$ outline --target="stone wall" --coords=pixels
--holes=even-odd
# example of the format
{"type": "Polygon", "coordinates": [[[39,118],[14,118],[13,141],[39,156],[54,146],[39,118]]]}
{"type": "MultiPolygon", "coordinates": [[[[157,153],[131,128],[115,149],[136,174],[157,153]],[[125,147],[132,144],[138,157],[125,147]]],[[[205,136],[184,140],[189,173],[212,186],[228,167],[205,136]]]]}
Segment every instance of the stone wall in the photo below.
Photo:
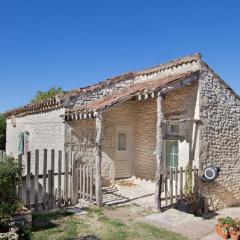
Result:
{"type": "Polygon", "coordinates": [[[214,209],[235,205],[240,202],[240,100],[233,91],[229,89],[227,85],[204,64],[203,63],[200,81],[200,116],[203,121],[203,126],[201,127],[200,142],[201,149],[200,152],[200,161],[202,169],[210,165],[219,166],[221,169],[219,178],[212,184],[207,184],[204,187],[204,194],[207,198],[210,207],[214,209]]]}

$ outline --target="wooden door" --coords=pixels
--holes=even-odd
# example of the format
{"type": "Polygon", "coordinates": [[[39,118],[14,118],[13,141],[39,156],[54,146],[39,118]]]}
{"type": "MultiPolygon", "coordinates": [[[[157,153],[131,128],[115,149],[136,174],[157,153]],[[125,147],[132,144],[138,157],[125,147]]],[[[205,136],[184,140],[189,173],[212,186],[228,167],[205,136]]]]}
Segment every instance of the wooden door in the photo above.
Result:
{"type": "Polygon", "coordinates": [[[116,155],[115,162],[116,174],[115,178],[119,179],[120,178],[125,178],[130,177],[131,171],[132,143],[132,132],[131,127],[117,127],[116,132],[116,155]]]}

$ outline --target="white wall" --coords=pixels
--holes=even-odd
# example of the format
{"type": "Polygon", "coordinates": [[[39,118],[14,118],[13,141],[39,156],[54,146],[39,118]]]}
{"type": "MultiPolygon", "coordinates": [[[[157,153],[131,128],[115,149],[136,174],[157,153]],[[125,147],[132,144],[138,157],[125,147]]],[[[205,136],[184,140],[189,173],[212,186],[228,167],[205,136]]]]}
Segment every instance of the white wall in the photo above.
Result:
{"type": "MultiPolygon", "coordinates": [[[[22,117],[16,117],[16,128],[11,123],[11,119],[7,119],[7,128],[6,151],[7,154],[17,158],[19,153],[18,150],[18,136],[21,131],[24,132],[26,131],[29,132],[29,151],[32,151],[32,170],[34,165],[34,151],[39,148],[40,154],[40,167],[39,171],[42,172],[43,154],[43,149],[49,149],[48,158],[49,156],[48,166],[50,166],[50,150],[55,148],[55,169],[57,165],[58,150],[64,150],[64,137],[65,125],[60,115],[64,114],[64,108],[44,113],[35,114],[29,115],[22,117]]],[[[25,161],[26,156],[24,156],[25,161]]]]}

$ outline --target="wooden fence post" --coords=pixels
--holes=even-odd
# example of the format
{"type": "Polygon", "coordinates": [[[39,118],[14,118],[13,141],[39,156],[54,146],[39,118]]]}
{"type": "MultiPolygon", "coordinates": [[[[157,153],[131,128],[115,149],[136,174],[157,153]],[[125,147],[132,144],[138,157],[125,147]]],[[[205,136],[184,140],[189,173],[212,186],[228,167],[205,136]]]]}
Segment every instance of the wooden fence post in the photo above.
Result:
{"type": "Polygon", "coordinates": [[[83,196],[82,191],[83,188],[82,187],[82,164],[80,164],[79,171],[79,186],[80,198],[84,197],[83,196]]]}
{"type": "Polygon", "coordinates": [[[174,171],[175,175],[175,198],[177,204],[178,201],[178,168],[175,168],[175,173],[174,171]]]}
{"type": "Polygon", "coordinates": [[[62,167],[62,151],[59,151],[58,160],[58,194],[57,192],[58,198],[58,206],[60,209],[61,205],[61,201],[62,199],[61,192],[61,183],[62,167]]]}
{"type": "Polygon", "coordinates": [[[54,183],[55,177],[54,172],[55,174],[55,150],[53,149],[51,149],[51,167],[52,173],[51,171],[52,180],[51,178],[52,182],[51,188],[52,193],[51,198],[51,208],[53,209],[55,206],[56,205],[55,202],[56,197],[54,189],[55,189],[55,185],[54,183]]]}
{"type": "Polygon", "coordinates": [[[68,200],[70,199],[68,199],[69,183],[69,160],[68,153],[66,150],[65,155],[65,171],[64,186],[64,192],[65,204],[68,205],[68,200]]]}
{"type": "Polygon", "coordinates": [[[164,114],[163,116],[162,106],[162,102],[163,96],[160,94],[158,94],[157,101],[157,116],[156,135],[156,164],[155,183],[155,205],[156,209],[161,210],[161,203],[160,198],[161,194],[160,181],[160,177],[162,169],[162,121],[164,114]]]}
{"type": "Polygon", "coordinates": [[[165,185],[164,189],[165,197],[165,205],[169,204],[168,203],[168,169],[165,173],[165,184],[163,185],[165,185]]]}
{"type": "Polygon", "coordinates": [[[30,194],[31,180],[31,152],[27,152],[27,169],[26,184],[26,205],[28,209],[31,209],[31,201],[30,197],[31,198],[30,194]]]}
{"type": "Polygon", "coordinates": [[[102,126],[102,115],[99,111],[96,115],[96,155],[95,159],[96,171],[96,202],[98,206],[102,206],[103,204],[102,192],[101,179],[101,144],[102,126]]]}
{"type": "Polygon", "coordinates": [[[53,173],[52,175],[53,171],[52,170],[48,170],[48,210],[54,209],[53,208],[53,173]]]}
{"type": "Polygon", "coordinates": [[[173,168],[171,168],[170,171],[170,201],[172,208],[173,206],[173,168]]]}
{"type": "Polygon", "coordinates": [[[94,200],[93,199],[93,165],[90,165],[90,201],[94,200]]]}
{"type": "Polygon", "coordinates": [[[74,204],[74,206],[77,202],[78,198],[77,181],[77,162],[74,158],[72,164],[72,193],[73,191],[72,198],[72,204],[74,204]]]}
{"type": "Polygon", "coordinates": [[[44,149],[43,167],[43,209],[46,210],[47,208],[46,203],[47,199],[46,186],[47,169],[47,149],[44,149]]]}
{"type": "Polygon", "coordinates": [[[35,150],[35,167],[34,184],[34,210],[37,211],[38,211],[38,202],[39,186],[39,150],[35,150]]]}
{"type": "Polygon", "coordinates": [[[183,167],[180,167],[180,198],[182,201],[183,197],[183,167]]]}

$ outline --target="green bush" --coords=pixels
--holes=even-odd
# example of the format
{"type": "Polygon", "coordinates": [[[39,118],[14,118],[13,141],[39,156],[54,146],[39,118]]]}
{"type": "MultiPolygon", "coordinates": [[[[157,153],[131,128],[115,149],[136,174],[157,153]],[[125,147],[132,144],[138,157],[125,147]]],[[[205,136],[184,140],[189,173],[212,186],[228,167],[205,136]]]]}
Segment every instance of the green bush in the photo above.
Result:
{"type": "Polygon", "coordinates": [[[22,167],[18,161],[11,157],[6,157],[1,161],[0,162],[0,221],[4,219],[6,219],[10,218],[19,206],[20,204],[17,194],[16,188],[18,184],[21,180],[22,172],[22,167]]]}

